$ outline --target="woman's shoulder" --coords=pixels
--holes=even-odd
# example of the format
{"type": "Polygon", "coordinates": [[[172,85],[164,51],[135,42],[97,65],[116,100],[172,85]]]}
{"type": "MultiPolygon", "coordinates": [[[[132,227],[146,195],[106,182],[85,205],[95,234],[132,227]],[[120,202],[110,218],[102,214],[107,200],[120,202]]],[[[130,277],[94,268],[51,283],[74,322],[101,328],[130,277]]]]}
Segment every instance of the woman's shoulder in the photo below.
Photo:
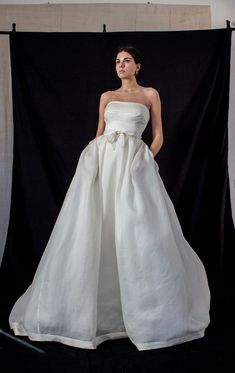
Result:
{"type": "Polygon", "coordinates": [[[144,92],[147,96],[152,97],[154,97],[159,96],[159,91],[156,89],[152,87],[143,87],[144,92]]]}
{"type": "Polygon", "coordinates": [[[144,87],[144,94],[149,103],[150,108],[157,107],[161,106],[161,102],[160,95],[157,89],[156,89],[152,87],[144,87]]]}
{"type": "Polygon", "coordinates": [[[105,104],[107,104],[109,100],[110,100],[114,93],[114,91],[106,91],[102,93],[100,97],[100,101],[105,104]]]}

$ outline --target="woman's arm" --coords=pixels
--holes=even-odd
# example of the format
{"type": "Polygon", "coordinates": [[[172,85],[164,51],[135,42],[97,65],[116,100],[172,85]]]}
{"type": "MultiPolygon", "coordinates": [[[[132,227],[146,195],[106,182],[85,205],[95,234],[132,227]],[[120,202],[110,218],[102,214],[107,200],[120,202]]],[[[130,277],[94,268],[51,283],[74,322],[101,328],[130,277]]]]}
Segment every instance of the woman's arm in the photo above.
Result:
{"type": "Polygon", "coordinates": [[[104,92],[101,96],[100,98],[99,109],[99,116],[98,125],[97,129],[96,136],[97,137],[103,134],[105,128],[104,113],[105,108],[108,101],[109,94],[108,92],[104,92]]]}
{"type": "Polygon", "coordinates": [[[159,94],[155,89],[152,89],[149,94],[150,95],[151,105],[150,109],[152,126],[152,135],[153,139],[151,144],[150,149],[155,157],[161,148],[163,144],[163,131],[162,127],[161,110],[161,102],[159,94]]]}

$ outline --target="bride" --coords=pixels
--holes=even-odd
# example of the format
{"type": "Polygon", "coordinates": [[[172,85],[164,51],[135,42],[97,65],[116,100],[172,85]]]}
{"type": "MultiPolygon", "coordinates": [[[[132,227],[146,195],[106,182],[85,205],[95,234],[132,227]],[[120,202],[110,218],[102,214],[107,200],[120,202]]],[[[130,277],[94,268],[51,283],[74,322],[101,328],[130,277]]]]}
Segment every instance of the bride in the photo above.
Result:
{"type": "Polygon", "coordinates": [[[209,322],[210,293],[205,270],[201,261],[184,237],[173,205],[166,191],[160,176],[158,166],[154,158],[162,146],[163,138],[160,96],[156,89],[139,86],[136,78],[143,72],[143,65],[137,50],[132,47],[123,47],[116,52],[116,72],[121,81],[121,88],[103,93],[100,100],[99,121],[96,136],[84,149],[80,156],[77,167],[60,212],[32,282],[24,294],[16,301],[9,318],[10,326],[16,335],[24,335],[35,341],[55,341],[76,347],[93,349],[106,340],[118,338],[129,338],[139,351],[170,346],[203,337],[209,322]],[[151,119],[153,139],[150,148],[142,139],[142,134],[151,119]]]}

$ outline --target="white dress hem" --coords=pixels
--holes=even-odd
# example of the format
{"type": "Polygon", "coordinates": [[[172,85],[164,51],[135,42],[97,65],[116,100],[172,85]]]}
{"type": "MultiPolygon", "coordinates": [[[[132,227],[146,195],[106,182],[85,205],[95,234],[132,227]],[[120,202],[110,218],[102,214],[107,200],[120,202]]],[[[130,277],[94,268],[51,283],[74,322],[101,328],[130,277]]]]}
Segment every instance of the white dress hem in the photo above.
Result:
{"type": "MultiPolygon", "coordinates": [[[[96,349],[98,345],[105,341],[124,338],[130,338],[126,332],[118,332],[105,334],[100,336],[96,337],[94,341],[84,341],[67,337],[54,335],[46,334],[31,333],[26,331],[23,326],[17,323],[13,323],[10,328],[13,329],[15,335],[20,336],[28,336],[29,340],[35,341],[42,342],[40,341],[49,342],[57,342],[74,347],[88,349],[96,349]]],[[[135,343],[132,339],[132,343],[136,346],[139,351],[169,347],[204,337],[205,330],[202,331],[190,334],[186,336],[172,339],[168,341],[157,342],[139,343],[135,343]]]]}

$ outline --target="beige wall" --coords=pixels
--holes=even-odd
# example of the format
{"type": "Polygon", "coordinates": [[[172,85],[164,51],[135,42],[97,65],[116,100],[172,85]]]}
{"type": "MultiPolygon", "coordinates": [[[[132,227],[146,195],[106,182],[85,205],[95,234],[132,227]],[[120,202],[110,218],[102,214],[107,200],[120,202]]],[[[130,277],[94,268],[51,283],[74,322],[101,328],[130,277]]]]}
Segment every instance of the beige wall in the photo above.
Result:
{"type": "MultiPolygon", "coordinates": [[[[170,4],[175,5],[179,4],[184,5],[205,5],[210,6],[211,10],[212,28],[220,28],[225,26],[226,19],[230,19],[235,25],[235,0],[151,0],[150,3],[153,4],[160,4],[165,5],[170,4]]],[[[100,3],[129,3],[133,4],[136,3],[141,4],[145,4],[149,1],[145,0],[51,0],[47,1],[43,0],[0,0],[0,4],[42,4],[49,3],[51,4],[62,3],[66,4],[71,3],[85,3],[89,4],[100,3]]]]}
{"type": "Polygon", "coordinates": [[[1,262],[2,256],[7,233],[10,208],[11,192],[12,169],[13,153],[13,131],[12,108],[11,78],[10,65],[9,40],[9,36],[0,35],[0,264],[1,262]]]}
{"type": "Polygon", "coordinates": [[[0,5],[0,30],[11,30],[12,23],[16,23],[16,27],[17,31],[72,31],[76,32],[93,31],[98,32],[103,30],[103,24],[106,24],[106,31],[125,31],[166,30],[170,30],[211,28],[210,6],[169,5],[151,4],[56,4],[58,5],[47,4],[43,5],[0,5]]]}

